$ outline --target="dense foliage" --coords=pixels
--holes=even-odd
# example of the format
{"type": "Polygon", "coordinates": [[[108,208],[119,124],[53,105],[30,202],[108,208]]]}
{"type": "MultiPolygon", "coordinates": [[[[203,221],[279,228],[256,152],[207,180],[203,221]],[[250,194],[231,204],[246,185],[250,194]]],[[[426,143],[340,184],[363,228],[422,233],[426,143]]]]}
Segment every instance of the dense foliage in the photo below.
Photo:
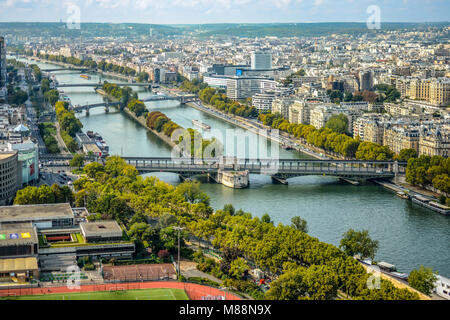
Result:
{"type": "Polygon", "coordinates": [[[83,126],[79,119],[75,117],[74,112],[67,109],[67,103],[62,101],[58,101],[55,105],[55,110],[58,122],[60,126],[60,134],[66,145],[68,149],[72,152],[76,152],[78,149],[78,145],[74,139],[76,133],[81,130],[83,126]]]}
{"type": "MultiPolygon", "coordinates": [[[[411,158],[408,160],[408,164],[406,172],[406,180],[415,185],[419,185],[423,187],[432,187],[446,194],[450,194],[450,159],[439,156],[431,156],[422,155],[417,158],[411,158]]],[[[447,199],[447,203],[450,204],[450,199],[447,199]]]]}
{"type": "Polygon", "coordinates": [[[129,87],[120,87],[116,84],[112,83],[109,83],[105,81],[102,87],[102,88],[106,93],[106,94],[115,99],[121,102],[121,106],[127,106],[128,102],[133,99],[137,99],[138,98],[137,93],[133,92],[131,88],[129,87]]]}
{"type": "Polygon", "coordinates": [[[436,275],[433,272],[431,268],[425,268],[424,266],[420,266],[419,270],[414,270],[409,274],[408,279],[409,284],[414,288],[423,293],[427,295],[430,295],[435,287],[435,283],[437,279],[436,275]]]}
{"type": "Polygon", "coordinates": [[[73,194],[68,186],[58,186],[57,184],[53,184],[51,187],[44,184],[39,187],[28,186],[18,191],[14,200],[15,205],[41,204],[60,203],[69,203],[73,201],[73,194]]]}
{"type": "Polygon", "coordinates": [[[159,111],[153,111],[147,114],[146,122],[148,127],[158,132],[162,133],[173,141],[178,144],[179,150],[199,158],[207,157],[206,158],[218,156],[222,153],[223,147],[218,140],[214,138],[210,139],[204,139],[199,131],[189,128],[185,129],[174,122],[161,112],[159,111]]]}
{"type": "Polygon", "coordinates": [[[148,111],[144,103],[140,100],[134,98],[128,102],[127,107],[128,109],[134,113],[138,117],[148,112],[148,111]]]}
{"type": "Polygon", "coordinates": [[[41,136],[49,153],[59,153],[60,151],[57,141],[55,137],[56,133],[56,129],[53,123],[42,123],[38,125],[40,133],[41,136]]]}

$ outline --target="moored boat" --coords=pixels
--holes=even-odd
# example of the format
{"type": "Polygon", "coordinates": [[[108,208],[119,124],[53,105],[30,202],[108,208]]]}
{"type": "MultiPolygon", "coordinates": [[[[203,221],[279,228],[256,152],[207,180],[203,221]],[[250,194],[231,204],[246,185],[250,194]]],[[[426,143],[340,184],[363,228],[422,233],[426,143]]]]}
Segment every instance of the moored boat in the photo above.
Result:
{"type": "Polygon", "coordinates": [[[396,193],[397,196],[403,199],[409,199],[409,195],[407,193],[403,192],[400,192],[400,191],[396,193]]]}
{"type": "Polygon", "coordinates": [[[192,120],[192,123],[197,126],[202,128],[203,129],[207,129],[205,130],[211,129],[211,126],[207,125],[208,124],[203,123],[200,121],[196,120],[192,120]]]}
{"type": "Polygon", "coordinates": [[[416,195],[411,197],[412,202],[429,209],[438,212],[442,214],[446,214],[446,215],[450,214],[450,208],[446,206],[440,204],[428,198],[418,195],[416,195]]]}

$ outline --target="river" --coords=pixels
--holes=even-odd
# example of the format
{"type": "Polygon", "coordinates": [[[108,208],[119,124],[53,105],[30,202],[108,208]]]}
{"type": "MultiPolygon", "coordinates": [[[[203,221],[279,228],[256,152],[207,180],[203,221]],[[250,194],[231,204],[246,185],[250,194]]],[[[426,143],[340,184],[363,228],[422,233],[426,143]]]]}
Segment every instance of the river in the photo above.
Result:
{"type": "MultiPolygon", "coordinates": [[[[343,233],[350,228],[357,230],[367,229],[373,239],[379,240],[379,248],[375,259],[395,264],[400,272],[408,272],[422,265],[431,267],[442,275],[450,277],[450,217],[433,212],[398,197],[392,192],[378,185],[370,183],[358,186],[353,186],[330,177],[309,176],[289,179],[289,185],[272,184],[269,176],[250,175],[250,188],[238,190],[228,188],[218,184],[202,184],[201,188],[210,196],[212,206],[217,209],[228,203],[233,204],[236,209],[240,209],[258,216],[268,213],[275,223],[289,224],[292,217],[297,215],[307,220],[310,235],[318,238],[322,241],[338,245],[343,233]]],[[[92,109],[89,116],[77,114],[85,129],[99,132],[110,146],[111,153],[126,156],[170,156],[170,148],[126,115],[112,107],[107,115],[102,108],[92,109]]],[[[218,136],[230,129],[235,130],[237,146],[244,141],[245,131],[219,119],[187,106],[180,107],[177,102],[171,101],[145,103],[150,111],[159,110],[183,127],[192,127],[192,120],[197,119],[210,125],[214,129],[212,133],[205,132],[205,137],[218,136]]],[[[93,88],[64,88],[65,93],[69,96],[73,104],[80,104],[102,102],[102,97],[94,92],[93,88]]],[[[59,83],[81,83],[87,81],[98,82],[98,75],[92,75],[91,81],[80,78],[79,73],[62,71],[54,73],[59,83]]],[[[275,149],[280,158],[309,158],[298,152],[275,149]]],[[[169,183],[180,183],[175,174],[157,173],[156,176],[169,183]]],[[[243,151],[239,147],[227,146],[224,151],[228,155],[244,156],[243,151]]],[[[150,94],[143,88],[137,90],[141,99],[150,94]]],[[[52,64],[36,63],[42,68],[56,66],[52,64]]],[[[124,82],[108,77],[102,77],[111,82],[124,82]]],[[[255,139],[254,135],[247,133],[248,139],[255,139]]]]}

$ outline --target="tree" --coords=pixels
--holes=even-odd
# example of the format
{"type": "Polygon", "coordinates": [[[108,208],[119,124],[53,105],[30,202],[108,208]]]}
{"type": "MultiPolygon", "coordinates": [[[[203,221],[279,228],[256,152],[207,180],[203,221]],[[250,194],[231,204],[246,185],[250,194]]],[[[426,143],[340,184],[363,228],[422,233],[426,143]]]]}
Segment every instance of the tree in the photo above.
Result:
{"type": "Polygon", "coordinates": [[[243,276],[250,268],[247,263],[246,260],[241,257],[239,257],[231,262],[229,272],[230,276],[231,276],[237,279],[241,279],[243,276]]]}
{"type": "Polygon", "coordinates": [[[325,126],[326,128],[330,128],[331,130],[340,134],[343,134],[348,132],[348,119],[346,115],[342,114],[337,114],[339,115],[334,115],[326,122],[325,126]]]}
{"type": "Polygon", "coordinates": [[[306,285],[308,294],[311,299],[318,300],[329,300],[335,297],[337,293],[338,285],[338,277],[334,270],[331,269],[331,267],[324,265],[319,266],[313,265],[306,270],[303,280],[305,285],[306,285]]]}
{"type": "Polygon", "coordinates": [[[95,178],[97,174],[97,173],[102,172],[106,171],[105,170],[104,166],[97,162],[92,162],[88,164],[83,169],[89,178],[95,178]]]}
{"type": "Polygon", "coordinates": [[[204,193],[200,190],[200,184],[197,182],[183,182],[177,186],[176,191],[179,194],[183,196],[185,200],[191,204],[203,202],[204,204],[209,205],[209,197],[204,193]]]}
{"type": "Polygon", "coordinates": [[[303,281],[304,273],[303,268],[296,268],[298,269],[288,271],[281,275],[281,276],[271,283],[270,289],[265,293],[265,298],[269,300],[297,300],[306,294],[306,286],[303,281]]]}
{"type": "Polygon", "coordinates": [[[56,90],[52,89],[44,93],[44,96],[47,101],[52,105],[55,105],[59,98],[59,92],[56,90]]]}
{"type": "Polygon", "coordinates": [[[272,223],[271,219],[269,215],[270,214],[265,213],[261,218],[261,221],[265,223],[272,223]]]}
{"type": "Polygon", "coordinates": [[[291,218],[291,222],[293,227],[298,230],[302,232],[307,233],[308,232],[307,221],[298,216],[296,216],[291,218]]]}
{"type": "Polygon", "coordinates": [[[223,210],[225,212],[226,212],[232,216],[235,214],[235,209],[233,205],[231,204],[225,204],[223,210]]]}
{"type": "Polygon", "coordinates": [[[70,161],[69,165],[72,167],[76,167],[81,168],[84,164],[85,156],[82,154],[75,154],[73,158],[70,161]]]}
{"type": "Polygon", "coordinates": [[[378,248],[378,240],[372,240],[369,236],[368,230],[356,231],[350,228],[343,236],[340,242],[340,246],[347,255],[353,256],[357,254],[361,255],[361,257],[366,258],[368,257],[373,259],[375,255],[378,248]]]}
{"type": "Polygon", "coordinates": [[[431,268],[427,268],[421,265],[419,269],[414,270],[410,273],[408,278],[408,282],[410,286],[427,295],[430,295],[435,287],[435,282],[437,281],[437,277],[433,272],[431,268]]]}
{"type": "Polygon", "coordinates": [[[399,153],[397,157],[397,159],[403,161],[407,161],[411,158],[417,158],[417,151],[414,149],[408,148],[410,149],[402,149],[399,153]]]}

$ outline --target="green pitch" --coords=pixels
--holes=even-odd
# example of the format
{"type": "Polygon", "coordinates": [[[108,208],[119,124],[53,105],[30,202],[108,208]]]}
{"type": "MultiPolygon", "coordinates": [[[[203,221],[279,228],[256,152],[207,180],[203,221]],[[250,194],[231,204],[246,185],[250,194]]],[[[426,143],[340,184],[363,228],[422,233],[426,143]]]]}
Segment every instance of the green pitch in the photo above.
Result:
{"type": "Polygon", "coordinates": [[[18,296],[0,297],[0,300],[189,300],[189,299],[185,291],[181,289],[158,289],[127,290],[109,291],[86,292],[76,293],[52,294],[40,295],[18,296]]]}

